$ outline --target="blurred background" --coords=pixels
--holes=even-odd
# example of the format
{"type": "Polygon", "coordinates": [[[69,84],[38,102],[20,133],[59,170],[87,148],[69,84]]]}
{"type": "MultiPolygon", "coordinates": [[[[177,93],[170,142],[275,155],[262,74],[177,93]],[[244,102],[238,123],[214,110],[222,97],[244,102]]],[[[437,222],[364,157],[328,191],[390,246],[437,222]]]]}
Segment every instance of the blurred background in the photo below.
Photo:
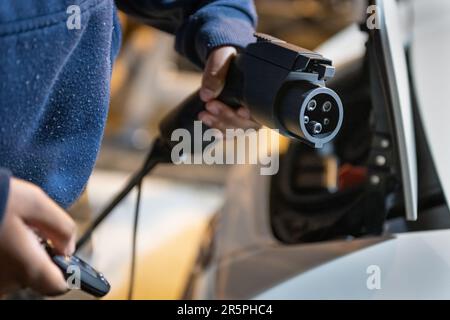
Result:
{"type": "MultiPolygon", "coordinates": [[[[71,210],[80,225],[80,234],[92,218],[125,183],[128,176],[139,167],[157,132],[159,122],[169,110],[200,86],[201,72],[173,51],[174,38],[147,26],[140,25],[122,15],[123,37],[122,49],[113,71],[110,113],[102,148],[94,173],[82,198],[71,210]]],[[[197,253],[201,236],[209,219],[224,203],[223,192],[229,167],[224,165],[218,166],[191,165],[187,166],[161,166],[144,182],[138,237],[138,249],[133,299],[175,299],[180,297],[185,286],[197,253]]],[[[259,17],[258,31],[267,33],[308,49],[313,49],[355,20],[357,0],[256,0],[259,17]]],[[[100,227],[83,253],[84,257],[105,274],[112,284],[112,291],[105,299],[126,299],[128,294],[131,252],[132,222],[136,195],[131,194],[100,227]]],[[[80,298],[80,291],[67,296],[80,298]]]]}

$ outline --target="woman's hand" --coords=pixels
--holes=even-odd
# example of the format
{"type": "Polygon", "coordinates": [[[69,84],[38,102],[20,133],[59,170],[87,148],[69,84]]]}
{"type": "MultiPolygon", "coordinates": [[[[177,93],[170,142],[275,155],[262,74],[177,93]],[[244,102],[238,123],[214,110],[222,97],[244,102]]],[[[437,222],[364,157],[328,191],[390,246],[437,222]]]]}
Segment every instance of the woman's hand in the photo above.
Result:
{"type": "Polygon", "coordinates": [[[75,249],[75,224],[68,214],[53,201],[38,187],[30,183],[11,177],[8,201],[0,229],[0,294],[5,294],[18,289],[27,287],[45,295],[54,295],[61,294],[67,291],[68,287],[62,273],[52,261],[41,244],[36,234],[51,241],[57,253],[64,255],[71,255],[75,249]]]}
{"type": "Polygon", "coordinates": [[[215,99],[220,95],[224,87],[227,74],[230,64],[237,52],[234,47],[226,46],[215,49],[211,52],[207,60],[202,80],[202,86],[200,92],[200,97],[206,104],[206,110],[199,114],[199,119],[210,127],[220,129],[223,133],[227,129],[238,128],[247,129],[252,128],[256,129],[260,127],[251,117],[249,110],[245,107],[241,107],[236,110],[215,99]]]}

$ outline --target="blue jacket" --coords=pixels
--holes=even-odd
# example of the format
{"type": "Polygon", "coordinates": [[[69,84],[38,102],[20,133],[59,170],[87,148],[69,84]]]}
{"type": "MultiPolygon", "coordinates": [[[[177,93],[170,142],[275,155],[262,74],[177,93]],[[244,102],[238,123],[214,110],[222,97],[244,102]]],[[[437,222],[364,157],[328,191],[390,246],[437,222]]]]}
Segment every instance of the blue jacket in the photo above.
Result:
{"type": "MultiPolygon", "coordinates": [[[[111,68],[120,46],[120,29],[114,0],[0,0],[0,220],[3,214],[8,194],[9,179],[10,175],[30,181],[38,185],[61,206],[66,207],[75,201],[82,191],[91,173],[98,153],[108,111],[111,68]],[[66,10],[72,4],[80,7],[80,29],[67,28],[67,22],[74,12],[66,10]]],[[[210,51],[217,46],[228,45],[244,47],[250,40],[257,20],[252,0],[116,0],[116,6],[148,24],[176,35],[176,50],[201,67],[210,51]]]]}

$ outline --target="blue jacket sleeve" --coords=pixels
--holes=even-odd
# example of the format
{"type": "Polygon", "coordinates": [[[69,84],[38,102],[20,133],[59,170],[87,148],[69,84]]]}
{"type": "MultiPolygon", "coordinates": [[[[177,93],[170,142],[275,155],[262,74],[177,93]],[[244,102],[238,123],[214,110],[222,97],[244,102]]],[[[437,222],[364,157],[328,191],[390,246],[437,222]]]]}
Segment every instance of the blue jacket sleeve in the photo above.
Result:
{"type": "Polygon", "coordinates": [[[0,168],[0,225],[3,220],[4,212],[5,212],[8,198],[9,190],[9,183],[11,175],[10,171],[5,169],[0,168]]]}
{"type": "Polygon", "coordinates": [[[229,45],[241,48],[254,40],[253,35],[257,22],[257,18],[253,0],[116,0],[117,7],[127,13],[136,17],[146,23],[162,30],[176,35],[176,50],[199,66],[203,66],[210,51],[220,46],[229,45]]]}

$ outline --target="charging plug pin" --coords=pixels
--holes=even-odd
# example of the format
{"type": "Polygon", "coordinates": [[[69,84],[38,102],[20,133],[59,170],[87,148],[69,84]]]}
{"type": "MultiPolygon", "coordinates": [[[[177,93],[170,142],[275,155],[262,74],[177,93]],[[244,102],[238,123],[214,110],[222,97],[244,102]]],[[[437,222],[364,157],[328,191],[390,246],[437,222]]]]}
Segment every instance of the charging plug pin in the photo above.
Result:
{"type": "Polygon", "coordinates": [[[320,134],[322,131],[322,124],[318,122],[314,121],[310,121],[307,126],[309,132],[313,134],[320,134]]]}
{"type": "Polygon", "coordinates": [[[312,111],[315,110],[315,109],[317,105],[317,104],[316,100],[312,100],[308,102],[307,109],[308,111],[312,111]]]}
{"type": "Polygon", "coordinates": [[[322,111],[324,112],[328,112],[330,111],[332,107],[332,103],[330,101],[326,101],[322,106],[322,111]]]}

